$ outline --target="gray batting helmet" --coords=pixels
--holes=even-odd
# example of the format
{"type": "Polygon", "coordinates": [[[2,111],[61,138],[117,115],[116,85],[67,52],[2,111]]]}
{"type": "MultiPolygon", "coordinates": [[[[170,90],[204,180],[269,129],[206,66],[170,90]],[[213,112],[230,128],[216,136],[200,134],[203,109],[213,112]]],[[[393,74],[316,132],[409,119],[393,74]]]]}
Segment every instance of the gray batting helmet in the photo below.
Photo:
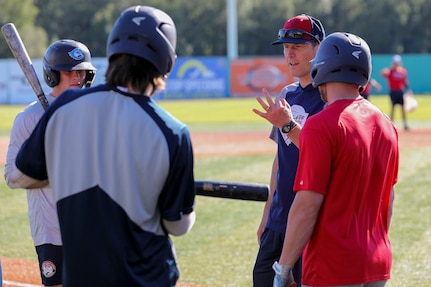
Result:
{"type": "Polygon", "coordinates": [[[91,55],[87,46],[80,42],[69,39],[64,39],[52,43],[47,49],[43,58],[43,68],[44,80],[49,87],[54,87],[59,84],[60,78],[59,71],[86,70],[85,86],[90,86],[94,80],[96,71],[96,68],[91,63],[91,55]]]}
{"type": "Polygon", "coordinates": [[[321,43],[318,49],[316,56],[312,61],[311,76],[313,86],[316,87],[328,82],[341,82],[355,84],[365,87],[370,77],[372,67],[371,62],[371,54],[369,46],[363,39],[356,35],[343,32],[336,32],[327,36],[321,43]]]}
{"type": "Polygon", "coordinates": [[[153,7],[145,6],[133,6],[124,10],[116,21],[109,35],[107,43],[107,55],[108,59],[117,54],[130,54],[144,59],[152,63],[159,72],[163,75],[169,74],[175,62],[177,56],[175,50],[177,37],[175,24],[169,15],[162,11],[153,7]]]}

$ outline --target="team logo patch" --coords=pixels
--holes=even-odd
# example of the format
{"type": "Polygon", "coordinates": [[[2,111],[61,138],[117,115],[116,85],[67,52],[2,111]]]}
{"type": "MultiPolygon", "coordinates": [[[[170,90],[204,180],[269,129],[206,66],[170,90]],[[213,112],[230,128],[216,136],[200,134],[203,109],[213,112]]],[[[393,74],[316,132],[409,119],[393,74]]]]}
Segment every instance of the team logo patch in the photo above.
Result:
{"type": "Polygon", "coordinates": [[[72,59],[77,60],[82,60],[84,58],[84,54],[82,50],[79,48],[74,48],[72,51],[68,52],[68,54],[72,59]]]}
{"type": "Polygon", "coordinates": [[[140,26],[141,22],[145,20],[147,18],[145,17],[135,17],[131,20],[138,26],[140,26]]]}
{"type": "Polygon", "coordinates": [[[359,59],[360,55],[362,52],[363,51],[356,51],[352,52],[352,54],[355,58],[359,59]]]}
{"type": "Polygon", "coordinates": [[[44,277],[49,278],[54,276],[56,272],[56,268],[55,264],[50,261],[44,261],[42,264],[42,270],[41,270],[44,277]]]}

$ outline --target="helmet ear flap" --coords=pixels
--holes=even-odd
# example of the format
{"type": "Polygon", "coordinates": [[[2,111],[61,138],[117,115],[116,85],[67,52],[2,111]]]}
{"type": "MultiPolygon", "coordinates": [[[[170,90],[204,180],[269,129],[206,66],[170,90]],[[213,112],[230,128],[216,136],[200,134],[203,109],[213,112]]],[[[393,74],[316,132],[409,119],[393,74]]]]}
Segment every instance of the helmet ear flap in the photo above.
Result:
{"type": "Polygon", "coordinates": [[[86,72],[86,76],[84,80],[84,83],[85,87],[90,87],[94,81],[96,75],[96,71],[94,70],[87,70],[86,72]]]}
{"type": "Polygon", "coordinates": [[[60,78],[60,73],[57,71],[52,70],[48,69],[45,67],[43,67],[43,73],[45,82],[48,86],[52,88],[58,85],[60,78]]]}

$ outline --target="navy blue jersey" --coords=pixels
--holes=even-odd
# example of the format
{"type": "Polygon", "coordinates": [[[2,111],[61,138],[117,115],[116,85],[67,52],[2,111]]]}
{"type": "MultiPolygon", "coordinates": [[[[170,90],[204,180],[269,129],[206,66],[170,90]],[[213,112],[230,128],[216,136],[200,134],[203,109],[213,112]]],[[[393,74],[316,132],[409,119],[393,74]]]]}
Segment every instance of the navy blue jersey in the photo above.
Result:
{"type": "Polygon", "coordinates": [[[24,144],[17,157],[16,165],[24,174],[39,180],[49,179],[57,206],[64,249],[65,274],[63,283],[64,287],[77,286],[174,286],[179,276],[172,244],[163,226],[162,219],[170,221],[180,220],[182,215],[193,212],[195,196],[192,147],[188,128],[155,103],[150,97],[130,94],[106,85],[80,90],[67,90],[48,108],[30,137],[24,144]]]}
{"type": "MultiPolygon", "coordinates": [[[[293,185],[295,178],[299,156],[299,149],[292,143],[290,139],[277,128],[274,127],[270,137],[278,143],[278,162],[279,166],[277,176],[276,190],[275,190],[266,226],[275,231],[285,233],[287,224],[287,217],[295,195],[293,191],[293,185]]],[[[322,110],[325,104],[321,99],[318,88],[313,88],[311,84],[303,88],[297,82],[285,87],[281,92],[280,97],[284,97],[291,107],[293,116],[296,122],[303,127],[308,117],[322,110]]]]}

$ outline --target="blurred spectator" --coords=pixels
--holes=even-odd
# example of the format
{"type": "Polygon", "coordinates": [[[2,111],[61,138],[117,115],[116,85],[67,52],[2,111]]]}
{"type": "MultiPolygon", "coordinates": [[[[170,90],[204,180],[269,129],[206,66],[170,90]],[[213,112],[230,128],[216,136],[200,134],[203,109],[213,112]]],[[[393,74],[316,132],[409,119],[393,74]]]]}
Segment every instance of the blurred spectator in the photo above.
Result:
{"type": "Polygon", "coordinates": [[[404,107],[404,94],[409,88],[408,83],[407,70],[403,67],[402,63],[402,59],[400,55],[394,55],[392,59],[392,64],[390,68],[386,68],[382,69],[381,73],[382,77],[387,78],[390,92],[391,105],[390,118],[393,122],[395,106],[398,105],[401,107],[402,118],[405,131],[410,129],[407,124],[406,113],[404,107]]]}

